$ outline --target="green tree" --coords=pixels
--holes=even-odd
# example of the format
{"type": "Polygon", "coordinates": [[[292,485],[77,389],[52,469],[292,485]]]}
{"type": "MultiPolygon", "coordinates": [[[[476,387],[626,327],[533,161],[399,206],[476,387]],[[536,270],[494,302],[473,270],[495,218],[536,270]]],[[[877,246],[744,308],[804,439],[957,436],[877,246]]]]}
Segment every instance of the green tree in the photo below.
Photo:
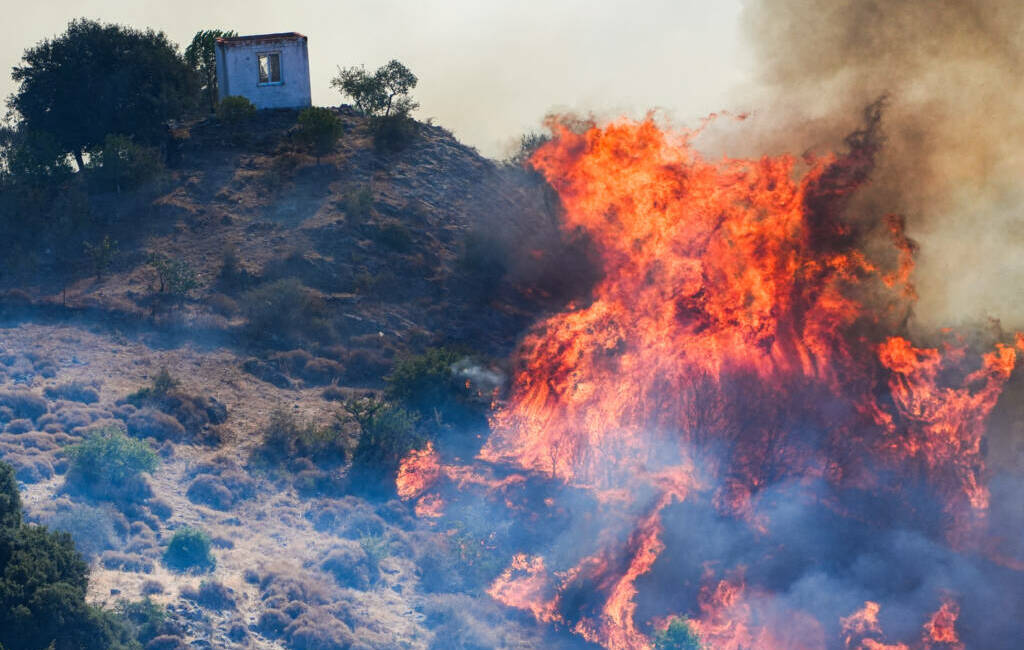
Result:
{"type": "Polygon", "coordinates": [[[2,168],[12,181],[23,184],[36,185],[48,185],[68,177],[72,171],[68,159],[67,151],[63,149],[51,134],[39,131],[30,131],[24,128],[5,127],[0,134],[0,143],[3,158],[2,168]]]}
{"type": "Polygon", "coordinates": [[[335,112],[327,108],[317,107],[311,107],[302,111],[298,116],[299,134],[300,139],[310,147],[316,158],[317,165],[319,165],[321,156],[331,151],[343,132],[343,126],[335,112]]]}
{"type": "Polygon", "coordinates": [[[418,78],[405,65],[393,59],[370,75],[363,66],[344,68],[339,68],[338,75],[331,81],[331,85],[339,90],[343,96],[351,97],[358,110],[366,115],[379,118],[396,117],[406,117],[420,105],[408,94],[417,86],[418,78]]]}
{"type": "Polygon", "coordinates": [[[119,195],[123,189],[132,189],[159,175],[164,169],[163,160],[157,148],[139,145],[129,136],[114,134],[109,134],[104,138],[103,145],[91,151],[89,167],[93,169],[95,177],[106,185],[115,189],[119,195]]]}
{"type": "Polygon", "coordinates": [[[97,280],[101,278],[104,272],[108,269],[119,252],[118,241],[111,240],[109,236],[105,236],[98,244],[93,244],[89,242],[83,242],[83,249],[91,264],[94,273],[97,280]]]}
{"type": "Polygon", "coordinates": [[[191,290],[198,288],[200,284],[197,274],[190,264],[185,260],[169,258],[159,254],[151,254],[147,263],[157,272],[160,293],[166,293],[177,300],[183,300],[191,290]]]}
{"type": "Polygon", "coordinates": [[[186,48],[184,52],[184,60],[196,74],[199,80],[201,94],[204,106],[211,112],[216,111],[218,100],[218,83],[216,73],[216,42],[218,38],[228,38],[237,36],[236,32],[217,29],[199,31],[194,36],[192,41],[186,48]]]}
{"type": "Polygon", "coordinates": [[[653,639],[654,650],[704,650],[704,646],[699,637],[694,631],[690,622],[686,617],[673,617],[666,628],[657,632],[653,639]]]}
{"type": "Polygon", "coordinates": [[[8,464],[0,462],[0,530],[16,528],[21,525],[22,509],[20,496],[13,468],[8,464]]]}
{"type": "Polygon", "coordinates": [[[123,26],[82,19],[70,22],[64,34],[43,41],[25,51],[20,64],[14,67],[11,78],[19,85],[8,105],[20,116],[28,130],[51,134],[63,152],[73,154],[80,170],[84,167],[83,153],[90,148],[101,146],[108,133],[127,133],[141,142],[153,143],[165,136],[164,125],[167,120],[178,118],[195,105],[197,85],[195,75],[179,54],[176,46],[162,32],[142,31],[123,26]]]}
{"type": "Polygon", "coordinates": [[[88,579],[88,566],[75,548],[70,536],[65,533],[54,533],[41,526],[25,525],[20,522],[20,504],[11,466],[0,462],[0,647],[30,650],[113,650],[136,649],[140,646],[130,638],[120,619],[111,613],[89,606],[85,601],[88,579]]]}

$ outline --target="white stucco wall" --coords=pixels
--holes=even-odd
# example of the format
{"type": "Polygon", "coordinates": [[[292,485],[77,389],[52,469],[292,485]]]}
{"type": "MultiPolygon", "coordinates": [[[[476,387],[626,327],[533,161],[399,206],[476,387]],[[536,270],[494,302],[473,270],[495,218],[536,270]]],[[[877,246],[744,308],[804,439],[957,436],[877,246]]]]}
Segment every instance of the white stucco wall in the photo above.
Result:
{"type": "Polygon", "coordinates": [[[298,108],[311,106],[311,98],[306,37],[288,37],[286,38],[219,42],[216,46],[217,75],[220,99],[238,95],[248,98],[258,109],[275,108],[298,108]],[[281,82],[277,84],[260,84],[258,72],[258,54],[280,52],[281,72],[281,82]]]}

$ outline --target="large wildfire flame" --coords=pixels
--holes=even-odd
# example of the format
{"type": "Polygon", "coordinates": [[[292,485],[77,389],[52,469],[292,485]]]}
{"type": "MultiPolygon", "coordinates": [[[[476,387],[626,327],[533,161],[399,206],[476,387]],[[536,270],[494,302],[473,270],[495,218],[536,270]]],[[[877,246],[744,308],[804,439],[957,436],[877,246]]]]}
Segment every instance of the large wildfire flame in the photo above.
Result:
{"type": "MultiPolygon", "coordinates": [[[[597,552],[554,567],[541,555],[519,554],[489,589],[490,596],[611,649],[650,648],[649,633],[665,621],[637,621],[637,579],[648,573],[665,549],[663,513],[687,499],[710,499],[719,513],[743,521],[758,536],[773,525],[758,515],[757,500],[763,488],[787,481],[881,494],[900,491],[893,479],[924,486],[940,506],[944,538],[958,548],[968,544],[988,505],[982,449],[984,425],[1016,363],[1015,346],[999,344],[979,358],[954,337],[928,348],[910,342],[904,328],[915,293],[909,283],[914,247],[896,216],[877,227],[845,216],[848,198],[870,175],[876,150],[877,107],[870,108],[866,129],[849,136],[847,153],[825,157],[704,160],[691,145],[698,132],[668,132],[649,119],[574,130],[553,122],[554,137],[531,160],[562,198],[566,228],[584,230],[596,245],[605,272],[587,304],[550,317],[526,336],[507,401],[493,415],[493,434],[479,455],[480,465],[547,477],[593,495],[610,523],[598,534],[597,552]],[[877,230],[889,233],[890,250],[869,257],[864,241],[877,230]],[[577,607],[581,589],[594,606],[577,607]]],[[[745,586],[741,567],[726,575],[709,566],[696,611],[684,612],[708,648],[835,648],[819,621],[803,611],[776,611],[769,592],[745,586]]],[[[399,478],[401,496],[421,499],[420,513],[436,517],[444,506],[432,486],[446,477],[465,489],[512,490],[515,476],[498,481],[470,467],[443,467],[432,447],[407,458],[399,478]]],[[[922,639],[886,646],[873,601],[841,621],[846,648],[957,648],[956,603],[950,598],[924,625],[922,639]]],[[[841,516],[858,517],[839,499],[828,505],[841,516]]]]}

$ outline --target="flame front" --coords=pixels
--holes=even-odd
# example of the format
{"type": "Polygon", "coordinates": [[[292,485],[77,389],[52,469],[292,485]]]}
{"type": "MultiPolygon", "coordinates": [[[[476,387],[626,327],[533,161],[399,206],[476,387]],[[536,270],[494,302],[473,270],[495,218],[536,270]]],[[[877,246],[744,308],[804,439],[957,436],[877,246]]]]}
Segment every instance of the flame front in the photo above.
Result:
{"type": "MultiPolygon", "coordinates": [[[[887,491],[884,476],[902,476],[926,484],[943,504],[949,540],[982,516],[987,503],[981,445],[986,420],[1017,361],[1014,347],[1001,345],[973,363],[965,346],[915,347],[903,328],[915,292],[909,284],[914,246],[904,233],[902,219],[890,216],[883,222],[896,250],[871,260],[860,246],[866,226],[844,218],[849,196],[868,178],[877,146],[871,126],[851,136],[846,154],[799,161],[791,156],[705,161],[691,145],[695,132],[670,133],[650,121],[622,120],[580,133],[553,122],[554,138],[531,159],[562,198],[567,230],[582,230],[594,241],[604,270],[588,304],[546,319],[525,338],[507,403],[493,415],[493,433],[478,458],[485,463],[550,478],[589,492],[628,522],[623,531],[606,531],[603,550],[561,570],[550,569],[542,556],[517,556],[488,593],[506,605],[531,611],[540,621],[559,622],[607,648],[642,649],[651,643],[635,622],[637,579],[649,572],[664,549],[662,516],[666,509],[705,489],[720,512],[763,532],[773,524],[757,517],[755,503],[760,490],[786,480],[815,480],[839,487],[887,491]],[[567,616],[565,594],[584,584],[601,605],[567,616]]],[[[822,624],[804,611],[774,612],[761,605],[770,597],[725,576],[706,580],[694,626],[711,648],[825,648],[822,624]]],[[[848,648],[907,648],[881,644],[877,605],[868,601],[864,610],[841,621],[848,648]]],[[[949,616],[936,614],[927,629],[934,642],[955,643],[949,616]]]]}

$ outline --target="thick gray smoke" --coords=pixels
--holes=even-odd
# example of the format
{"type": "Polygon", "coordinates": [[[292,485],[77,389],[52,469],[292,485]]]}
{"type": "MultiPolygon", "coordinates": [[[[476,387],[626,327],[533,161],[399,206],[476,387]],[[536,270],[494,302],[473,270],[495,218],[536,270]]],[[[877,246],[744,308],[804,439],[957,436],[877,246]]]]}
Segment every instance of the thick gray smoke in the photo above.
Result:
{"type": "Polygon", "coordinates": [[[918,325],[929,328],[996,317],[1008,328],[1024,327],[1024,255],[1024,200],[1024,82],[1024,2],[1007,0],[753,0],[741,17],[747,41],[753,45],[764,86],[753,104],[762,108],[751,126],[768,134],[758,143],[776,150],[792,149],[795,132],[800,146],[817,149],[834,147],[859,117],[859,108],[885,94],[889,97],[883,128],[887,140],[871,187],[864,190],[852,213],[901,212],[907,216],[910,235],[922,244],[915,279],[921,298],[916,311],[918,325]]]}

